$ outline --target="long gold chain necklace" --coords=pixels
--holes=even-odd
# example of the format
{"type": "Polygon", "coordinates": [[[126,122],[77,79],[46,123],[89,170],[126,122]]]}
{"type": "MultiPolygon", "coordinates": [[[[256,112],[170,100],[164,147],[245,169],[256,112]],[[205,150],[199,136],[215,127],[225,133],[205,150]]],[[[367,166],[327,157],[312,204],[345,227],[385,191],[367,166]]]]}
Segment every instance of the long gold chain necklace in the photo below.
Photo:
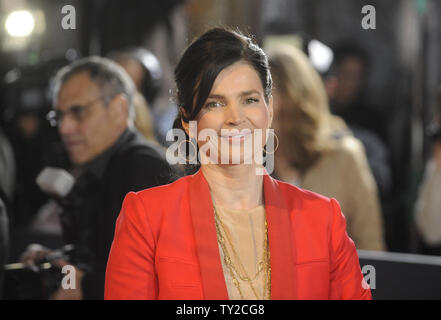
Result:
{"type": "MultiPolygon", "coordinates": [[[[229,244],[232,249],[235,259],[239,261],[242,272],[246,275],[242,275],[238,272],[236,272],[240,279],[244,281],[254,281],[264,268],[264,263],[265,255],[267,248],[266,235],[266,220],[265,223],[265,236],[263,246],[263,254],[262,259],[258,264],[258,270],[255,275],[251,278],[248,276],[239,256],[236,251],[229,235],[224,224],[223,223],[218,214],[217,213],[216,218],[218,223],[222,227],[218,229],[220,230],[222,228],[223,232],[225,235],[229,244]]],[[[225,245],[224,239],[222,235],[222,232],[219,232],[219,233],[221,241],[221,245],[223,244],[225,245]]],[[[231,266],[234,268],[234,265],[231,266]]],[[[231,262],[231,260],[227,261],[231,262]]]]}
{"type": "Polygon", "coordinates": [[[236,276],[237,275],[242,281],[246,281],[250,286],[256,298],[259,299],[259,295],[258,295],[253,282],[263,270],[265,271],[263,299],[270,299],[270,283],[271,285],[270,277],[271,273],[268,242],[267,224],[265,218],[265,233],[263,245],[263,254],[262,259],[258,264],[258,270],[252,278],[248,276],[245,268],[242,263],[240,258],[236,251],[225,226],[219,216],[215,207],[214,207],[216,229],[220,246],[224,254],[224,261],[228,268],[232,277],[232,281],[239,293],[242,299],[244,299],[240,284],[236,276]],[[233,263],[225,242],[225,238],[226,238],[232,250],[234,256],[238,263],[243,275],[237,270],[233,263]],[[224,239],[222,233],[226,235],[224,239]]]}

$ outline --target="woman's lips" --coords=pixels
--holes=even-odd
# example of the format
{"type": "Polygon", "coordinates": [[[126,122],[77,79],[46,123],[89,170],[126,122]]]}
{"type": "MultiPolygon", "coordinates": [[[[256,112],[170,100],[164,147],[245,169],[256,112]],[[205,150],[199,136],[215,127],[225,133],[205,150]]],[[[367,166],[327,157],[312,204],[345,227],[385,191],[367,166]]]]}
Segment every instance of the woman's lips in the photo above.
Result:
{"type": "Polygon", "coordinates": [[[251,131],[249,130],[245,131],[247,132],[230,133],[221,135],[221,138],[226,139],[228,139],[229,142],[238,141],[243,141],[251,136],[251,131]]]}
{"type": "Polygon", "coordinates": [[[242,142],[246,140],[251,136],[249,135],[234,135],[236,136],[232,136],[222,137],[222,139],[227,139],[229,143],[237,143],[242,142]]]}

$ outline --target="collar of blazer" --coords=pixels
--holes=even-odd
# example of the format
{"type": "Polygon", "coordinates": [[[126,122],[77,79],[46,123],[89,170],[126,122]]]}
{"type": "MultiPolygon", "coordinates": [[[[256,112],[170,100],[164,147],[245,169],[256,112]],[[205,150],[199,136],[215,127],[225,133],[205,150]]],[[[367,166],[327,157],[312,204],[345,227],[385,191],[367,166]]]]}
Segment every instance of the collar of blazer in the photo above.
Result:
{"type": "MultiPolygon", "coordinates": [[[[264,193],[270,252],[271,274],[271,300],[295,299],[295,248],[293,241],[291,222],[287,206],[277,181],[265,173],[264,178],[264,193]]],[[[189,190],[190,194],[190,207],[201,273],[203,291],[205,299],[214,300],[228,299],[228,294],[224,278],[218,247],[214,217],[214,210],[208,184],[200,169],[196,174],[191,177],[189,190]]]]}

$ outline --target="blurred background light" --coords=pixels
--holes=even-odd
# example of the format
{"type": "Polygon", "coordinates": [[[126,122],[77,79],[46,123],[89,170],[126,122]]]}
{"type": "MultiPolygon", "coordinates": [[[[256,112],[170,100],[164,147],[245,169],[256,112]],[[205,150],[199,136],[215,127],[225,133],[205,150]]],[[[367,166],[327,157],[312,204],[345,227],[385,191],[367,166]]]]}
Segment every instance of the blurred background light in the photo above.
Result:
{"type": "Polygon", "coordinates": [[[6,20],[5,26],[7,31],[11,36],[16,37],[25,37],[31,34],[34,29],[35,25],[35,21],[33,15],[28,11],[22,10],[24,11],[14,11],[10,13],[6,20]]]}
{"type": "Polygon", "coordinates": [[[333,60],[333,53],[331,49],[327,46],[321,42],[317,40],[311,40],[308,44],[308,54],[311,62],[317,70],[321,73],[326,72],[330,67],[333,60]]]}

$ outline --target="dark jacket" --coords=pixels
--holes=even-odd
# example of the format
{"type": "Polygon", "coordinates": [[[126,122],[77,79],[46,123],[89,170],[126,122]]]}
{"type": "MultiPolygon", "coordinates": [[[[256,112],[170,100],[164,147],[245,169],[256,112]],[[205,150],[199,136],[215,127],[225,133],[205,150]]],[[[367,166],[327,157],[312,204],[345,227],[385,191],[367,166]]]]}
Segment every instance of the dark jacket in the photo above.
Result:
{"type": "Polygon", "coordinates": [[[6,262],[8,257],[9,245],[9,240],[8,219],[6,205],[3,199],[5,198],[1,194],[1,187],[0,190],[0,300],[2,299],[3,293],[4,266],[6,262]]]}
{"type": "Polygon", "coordinates": [[[64,241],[75,246],[72,262],[86,273],[82,282],[84,299],[102,299],[104,294],[104,281],[106,264],[115,229],[115,222],[120,211],[123,199],[128,192],[140,190],[168,183],[174,180],[173,172],[165,159],[163,150],[146,141],[139,133],[127,129],[113,146],[95,159],[86,167],[76,182],[72,191],[62,203],[64,209],[61,217],[64,241]]]}
{"type": "Polygon", "coordinates": [[[14,190],[15,176],[15,167],[13,151],[8,141],[0,129],[0,300],[2,297],[4,270],[4,264],[8,261],[9,245],[8,211],[11,205],[12,195],[14,190]]]}

